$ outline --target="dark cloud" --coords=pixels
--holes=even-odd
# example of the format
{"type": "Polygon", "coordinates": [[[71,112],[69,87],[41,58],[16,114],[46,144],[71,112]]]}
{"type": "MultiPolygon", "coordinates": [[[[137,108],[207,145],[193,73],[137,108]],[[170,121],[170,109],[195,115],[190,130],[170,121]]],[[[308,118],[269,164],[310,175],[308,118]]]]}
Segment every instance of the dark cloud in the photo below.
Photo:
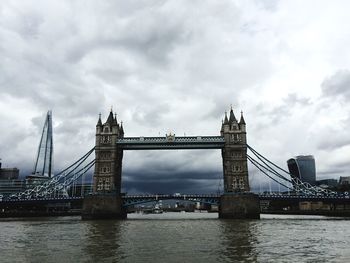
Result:
{"type": "Polygon", "coordinates": [[[173,173],[169,170],[163,174],[159,173],[155,174],[142,171],[135,173],[124,172],[122,182],[124,191],[131,193],[158,193],[171,194],[176,192],[189,193],[213,193],[217,192],[219,187],[222,186],[222,174],[220,173],[193,172],[181,173],[177,172],[173,173]]]}

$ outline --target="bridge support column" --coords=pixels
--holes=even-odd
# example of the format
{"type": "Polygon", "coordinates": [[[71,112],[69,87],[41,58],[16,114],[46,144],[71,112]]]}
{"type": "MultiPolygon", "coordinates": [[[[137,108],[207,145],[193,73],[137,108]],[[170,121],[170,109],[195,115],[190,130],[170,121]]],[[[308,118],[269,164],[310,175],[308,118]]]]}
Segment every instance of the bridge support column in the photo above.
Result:
{"type": "Polygon", "coordinates": [[[260,202],[258,196],[252,193],[228,193],[220,196],[219,214],[219,218],[224,219],[260,219],[260,202]]]}
{"type": "Polygon", "coordinates": [[[94,195],[86,196],[84,199],[82,217],[83,220],[98,219],[126,219],[127,215],[126,209],[122,205],[122,198],[120,195],[112,194],[96,194],[94,195]]]}

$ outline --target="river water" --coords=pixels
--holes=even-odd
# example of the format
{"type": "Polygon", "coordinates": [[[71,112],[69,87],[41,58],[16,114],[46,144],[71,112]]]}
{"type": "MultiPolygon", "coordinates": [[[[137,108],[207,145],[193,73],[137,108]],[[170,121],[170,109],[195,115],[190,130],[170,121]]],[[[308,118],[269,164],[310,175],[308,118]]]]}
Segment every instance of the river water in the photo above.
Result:
{"type": "Polygon", "coordinates": [[[95,221],[81,221],[79,217],[33,218],[21,219],[0,219],[0,262],[178,262],[332,262],[350,262],[350,220],[323,217],[319,216],[292,216],[262,215],[262,220],[219,220],[216,213],[166,213],[157,215],[128,214],[128,220],[120,221],[109,220],[95,221]]]}

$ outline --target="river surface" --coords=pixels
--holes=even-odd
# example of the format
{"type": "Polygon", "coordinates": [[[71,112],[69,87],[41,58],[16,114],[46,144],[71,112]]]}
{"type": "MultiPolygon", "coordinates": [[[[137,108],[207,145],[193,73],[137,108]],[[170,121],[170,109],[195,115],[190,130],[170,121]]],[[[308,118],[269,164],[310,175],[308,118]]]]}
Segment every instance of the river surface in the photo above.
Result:
{"type": "Polygon", "coordinates": [[[262,220],[219,220],[216,213],[166,213],[158,215],[129,214],[127,220],[121,221],[108,220],[96,221],[81,221],[79,217],[30,218],[22,219],[0,219],[0,262],[178,262],[338,262],[350,262],[350,219],[346,220],[319,216],[292,216],[262,215],[262,220]]]}

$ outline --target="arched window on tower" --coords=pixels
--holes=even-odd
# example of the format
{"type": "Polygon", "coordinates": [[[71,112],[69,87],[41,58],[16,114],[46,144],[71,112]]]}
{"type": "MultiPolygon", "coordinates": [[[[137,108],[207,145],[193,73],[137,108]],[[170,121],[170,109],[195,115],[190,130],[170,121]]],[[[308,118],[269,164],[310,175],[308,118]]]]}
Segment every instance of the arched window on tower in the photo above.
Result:
{"type": "Polygon", "coordinates": [[[101,178],[99,178],[97,187],[97,191],[99,191],[103,190],[103,179],[101,178]]]}

